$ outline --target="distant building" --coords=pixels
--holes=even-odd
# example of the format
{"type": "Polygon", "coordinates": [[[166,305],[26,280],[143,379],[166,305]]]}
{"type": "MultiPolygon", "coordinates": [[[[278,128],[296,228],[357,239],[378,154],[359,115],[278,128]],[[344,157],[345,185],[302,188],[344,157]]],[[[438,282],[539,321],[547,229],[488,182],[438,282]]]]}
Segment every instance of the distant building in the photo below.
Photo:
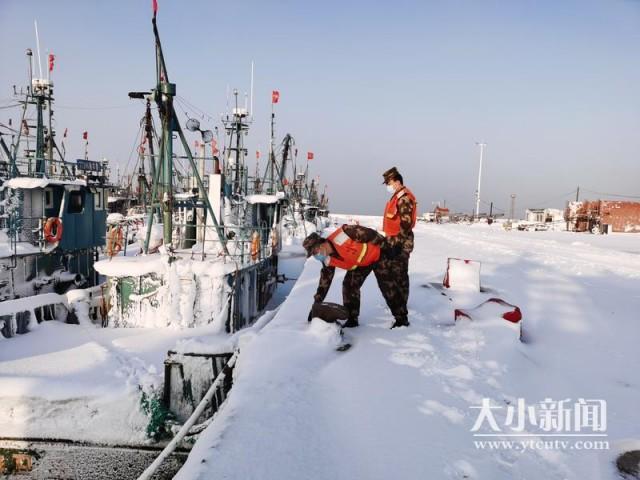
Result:
{"type": "Polygon", "coordinates": [[[538,208],[534,209],[527,209],[525,213],[525,218],[527,222],[538,223],[545,223],[562,222],[564,219],[564,213],[561,209],[545,208],[538,208]]]}
{"type": "Polygon", "coordinates": [[[640,233],[640,202],[601,200],[591,201],[569,202],[565,211],[565,219],[567,223],[567,229],[571,231],[582,232],[589,231],[595,233],[628,232],[635,232],[640,233]]]}
{"type": "Polygon", "coordinates": [[[433,217],[435,222],[438,223],[449,222],[449,218],[450,212],[448,208],[444,207],[436,206],[433,213],[434,217],[433,217]]]}

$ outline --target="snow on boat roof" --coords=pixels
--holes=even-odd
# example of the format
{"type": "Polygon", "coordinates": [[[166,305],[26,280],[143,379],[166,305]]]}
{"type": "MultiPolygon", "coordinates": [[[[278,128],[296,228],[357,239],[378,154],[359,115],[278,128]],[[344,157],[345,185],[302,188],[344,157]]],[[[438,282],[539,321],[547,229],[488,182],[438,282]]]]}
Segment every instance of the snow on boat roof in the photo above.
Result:
{"type": "Polygon", "coordinates": [[[125,218],[123,214],[115,212],[111,213],[107,216],[106,223],[109,225],[116,224],[122,222],[125,218]]]}
{"type": "Polygon", "coordinates": [[[272,204],[277,203],[281,196],[275,195],[257,194],[252,195],[245,196],[246,201],[251,204],[272,204]]]}
{"type": "Polygon", "coordinates": [[[66,296],[53,293],[46,293],[44,294],[29,296],[17,299],[9,300],[0,303],[0,316],[6,315],[10,315],[16,312],[26,311],[30,311],[34,309],[45,305],[61,303],[67,305],[67,300],[66,296]]]}
{"type": "Polygon", "coordinates": [[[153,255],[130,257],[114,257],[109,260],[102,260],[95,263],[94,267],[100,274],[111,277],[116,277],[139,276],[152,273],[163,272],[166,264],[162,256],[158,254],[153,255]]]}
{"type": "Polygon", "coordinates": [[[198,194],[197,193],[187,192],[182,192],[174,194],[174,198],[181,199],[190,199],[198,196],[198,194]]]}
{"type": "Polygon", "coordinates": [[[69,185],[86,186],[87,184],[85,180],[60,180],[44,178],[22,177],[17,177],[5,181],[3,185],[4,186],[14,189],[25,189],[42,188],[51,185],[69,185]]]}
{"type": "Polygon", "coordinates": [[[123,200],[128,200],[129,198],[130,197],[120,196],[108,196],[107,202],[110,203],[112,203],[123,200]]]}

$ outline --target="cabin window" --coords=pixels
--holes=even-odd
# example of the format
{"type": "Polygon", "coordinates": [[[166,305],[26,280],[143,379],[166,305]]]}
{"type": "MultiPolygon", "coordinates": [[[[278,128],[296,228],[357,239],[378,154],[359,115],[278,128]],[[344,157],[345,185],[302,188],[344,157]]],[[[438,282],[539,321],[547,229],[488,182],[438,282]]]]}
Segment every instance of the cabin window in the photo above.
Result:
{"type": "Polygon", "coordinates": [[[83,192],[79,191],[70,191],[69,194],[69,198],[68,213],[82,213],[84,206],[84,200],[83,202],[84,197],[83,192]]]}
{"type": "Polygon", "coordinates": [[[102,210],[103,208],[103,190],[99,190],[93,194],[94,196],[94,209],[97,210],[102,210]]]}
{"type": "Polygon", "coordinates": [[[45,188],[44,192],[45,196],[45,208],[53,208],[53,190],[50,188],[45,188]]]}

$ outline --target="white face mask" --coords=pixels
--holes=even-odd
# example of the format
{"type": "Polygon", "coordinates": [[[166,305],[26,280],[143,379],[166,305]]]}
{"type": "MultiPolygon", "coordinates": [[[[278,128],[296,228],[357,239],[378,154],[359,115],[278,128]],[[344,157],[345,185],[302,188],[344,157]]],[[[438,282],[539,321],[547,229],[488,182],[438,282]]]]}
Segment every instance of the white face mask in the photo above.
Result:
{"type": "Polygon", "coordinates": [[[395,192],[395,188],[391,185],[387,185],[386,188],[389,193],[393,193],[395,192]]]}

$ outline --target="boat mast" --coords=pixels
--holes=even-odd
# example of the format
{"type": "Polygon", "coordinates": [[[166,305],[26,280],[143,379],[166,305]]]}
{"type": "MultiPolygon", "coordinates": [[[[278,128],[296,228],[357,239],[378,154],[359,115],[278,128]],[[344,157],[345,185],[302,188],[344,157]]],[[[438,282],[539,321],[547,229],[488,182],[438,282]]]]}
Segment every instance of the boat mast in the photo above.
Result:
{"type": "Polygon", "coordinates": [[[162,130],[160,160],[159,164],[162,175],[161,189],[163,228],[163,241],[165,246],[172,246],[173,219],[172,217],[173,193],[172,183],[173,167],[173,98],[176,92],[176,85],[169,82],[169,80],[156,22],[155,13],[152,21],[155,40],[157,85],[153,93],[158,109],[161,120],[162,130]]]}
{"type": "Polygon", "coordinates": [[[269,160],[270,182],[270,189],[269,193],[275,194],[274,175],[275,160],[274,143],[275,130],[274,126],[275,122],[274,103],[272,100],[271,107],[271,111],[270,134],[270,147],[269,160]]]}
{"type": "MultiPolygon", "coordinates": [[[[146,140],[149,158],[149,167],[151,179],[155,178],[156,167],[155,160],[155,152],[153,138],[153,128],[151,110],[151,100],[147,95],[146,100],[146,105],[144,121],[145,136],[146,140]]],[[[142,197],[143,203],[146,209],[148,199],[148,183],[144,163],[144,158],[141,158],[141,173],[144,189],[144,193],[142,197]]]]}
{"type": "MultiPolygon", "coordinates": [[[[209,200],[203,183],[186,138],[178,120],[173,105],[173,99],[176,93],[176,84],[170,83],[163,53],[156,21],[157,5],[154,1],[154,9],[152,23],[155,41],[156,59],[156,75],[157,79],[156,88],[150,93],[157,105],[161,121],[162,133],[160,141],[160,152],[153,182],[150,208],[148,213],[147,228],[144,249],[145,253],[148,253],[153,220],[153,212],[160,193],[163,221],[163,242],[168,249],[172,249],[173,213],[173,187],[172,183],[173,171],[173,132],[177,133],[196,179],[205,208],[210,216],[225,254],[229,255],[225,237],[209,200]]],[[[128,95],[132,98],[139,98],[140,93],[133,92],[128,95]]]]}

